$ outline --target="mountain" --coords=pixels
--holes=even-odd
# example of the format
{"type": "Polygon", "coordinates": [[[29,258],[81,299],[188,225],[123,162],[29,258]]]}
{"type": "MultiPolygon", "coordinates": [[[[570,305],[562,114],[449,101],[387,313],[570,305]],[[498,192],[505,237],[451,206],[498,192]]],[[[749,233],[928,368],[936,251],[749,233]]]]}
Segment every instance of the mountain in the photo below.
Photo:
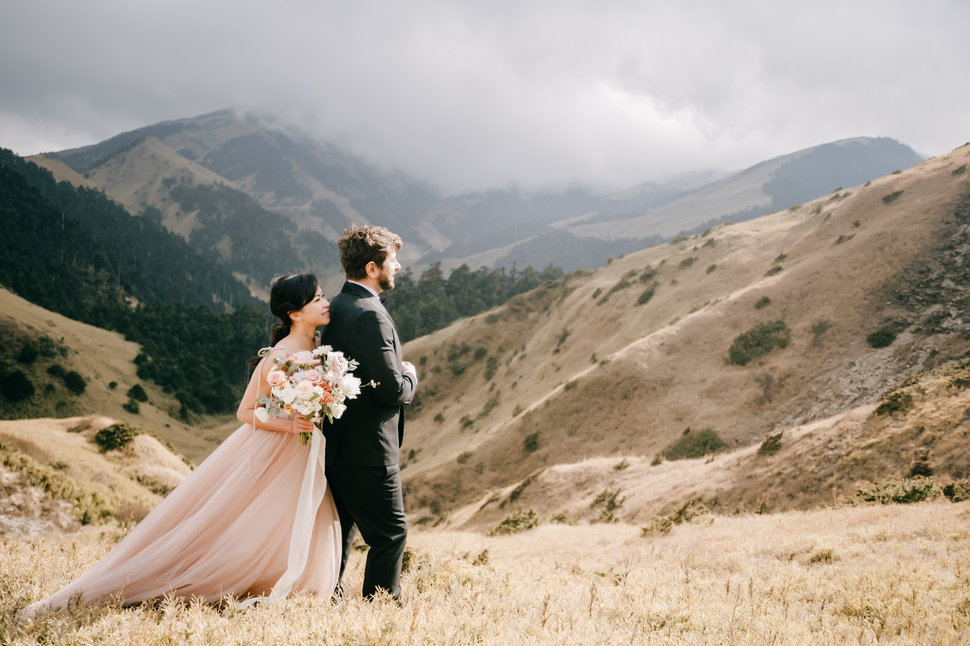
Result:
{"type": "Polygon", "coordinates": [[[558,223],[559,227],[578,237],[603,239],[634,238],[650,235],[659,235],[667,239],[686,233],[696,233],[711,226],[727,221],[742,221],[809,201],[843,186],[854,186],[922,161],[922,157],[910,148],[891,139],[858,137],[820,145],[768,160],[707,185],[688,195],[639,213],[631,213],[626,217],[616,217],[615,213],[599,213],[558,223]]]}
{"type": "Polygon", "coordinates": [[[726,511],[806,508],[853,496],[856,487],[927,470],[950,482],[970,476],[964,466],[970,377],[968,324],[970,275],[964,261],[970,250],[970,145],[949,154],[744,223],[729,224],[618,258],[594,272],[578,271],[514,298],[503,306],[406,344],[405,354],[423,374],[419,397],[409,414],[403,475],[409,509],[424,522],[475,529],[493,526],[507,515],[536,510],[541,518],[597,519],[608,503],[624,522],[646,521],[699,498],[726,511]],[[685,447],[706,453],[720,442],[724,447],[701,460],[667,460],[685,447]],[[780,450],[772,456],[758,450],[770,438],[780,450]]]}
{"type": "Polygon", "coordinates": [[[121,134],[93,146],[51,153],[43,157],[66,165],[138,214],[145,213],[188,240],[198,251],[219,259],[257,294],[263,294],[268,276],[283,266],[281,258],[293,259],[287,267],[308,267],[317,272],[331,291],[342,276],[333,243],[350,223],[384,225],[401,234],[406,244],[399,257],[418,272],[437,262],[447,272],[461,265],[542,269],[551,264],[567,270],[597,268],[608,259],[728,220],[740,221],[824,195],[839,186],[852,186],[914,164],[922,159],[909,148],[890,139],[855,138],[811,148],[770,160],[725,178],[703,171],[661,182],[646,183],[612,195],[580,186],[551,190],[502,189],[447,196],[425,182],[310,137],[268,117],[224,110],[197,117],[165,122],[121,134]]]}
{"type": "Polygon", "coordinates": [[[411,246],[401,256],[415,258],[422,248],[422,238],[411,234],[411,227],[438,196],[427,186],[394,172],[381,170],[363,160],[255,116],[241,116],[226,110],[194,118],[165,122],[121,134],[96,145],[43,155],[66,164],[111,195],[117,195],[138,214],[145,210],[171,230],[184,236],[198,250],[218,257],[260,294],[274,273],[302,266],[316,271],[323,278],[336,280],[341,274],[334,241],[350,223],[387,225],[408,238],[411,246]]]}
{"type": "MultiPolygon", "coordinates": [[[[174,411],[186,422],[191,413],[234,412],[240,391],[248,380],[243,365],[268,336],[269,317],[264,308],[226,268],[193,250],[187,243],[148,217],[134,217],[99,191],[57,182],[48,172],[0,148],[0,220],[6,232],[0,243],[0,284],[37,305],[92,325],[117,331],[143,347],[136,357],[139,378],[152,380],[177,395],[182,406],[174,411]],[[205,369],[188,372],[184,367],[195,363],[205,356],[205,369]]],[[[15,371],[9,378],[24,381],[15,371]]],[[[25,383],[22,392],[31,391],[25,383]]]]}

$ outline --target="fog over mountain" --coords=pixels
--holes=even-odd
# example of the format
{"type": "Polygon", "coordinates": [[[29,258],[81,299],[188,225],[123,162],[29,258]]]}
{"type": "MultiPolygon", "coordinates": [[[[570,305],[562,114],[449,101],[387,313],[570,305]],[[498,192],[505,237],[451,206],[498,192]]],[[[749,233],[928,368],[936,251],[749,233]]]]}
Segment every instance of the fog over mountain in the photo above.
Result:
{"type": "Polygon", "coordinates": [[[39,163],[62,162],[136,213],[154,218],[206,255],[222,259],[255,290],[262,290],[284,256],[336,280],[340,272],[332,242],[350,223],[384,225],[400,233],[406,244],[400,259],[419,271],[438,261],[447,272],[465,263],[471,267],[560,267],[567,270],[598,267],[610,258],[726,221],[742,221],[818,197],[837,187],[853,186],[920,162],[921,155],[893,139],[861,137],[823,144],[770,159],[717,180],[701,171],[668,183],[644,182],[615,194],[576,187],[558,191],[496,190],[448,195],[409,174],[377,165],[335,144],[318,142],[306,133],[277,125],[270,116],[225,110],[194,117],[158,123],[116,135],[96,145],[47,154],[39,163]],[[260,253],[272,241],[274,253],[260,253]]]}
{"type": "Polygon", "coordinates": [[[734,171],[795,150],[857,136],[894,138],[925,155],[940,155],[970,137],[970,86],[959,82],[969,53],[970,7],[957,0],[784,4],[755,0],[726,4],[506,2],[316,3],[286,0],[270,5],[249,0],[230,3],[136,3],[102,0],[86,3],[6,2],[0,27],[0,144],[24,155],[89,145],[142,126],[233,106],[277,115],[277,119],[381,165],[399,169],[450,194],[524,188],[559,191],[570,186],[618,191],[643,181],[661,181],[699,169],[734,171]]]}

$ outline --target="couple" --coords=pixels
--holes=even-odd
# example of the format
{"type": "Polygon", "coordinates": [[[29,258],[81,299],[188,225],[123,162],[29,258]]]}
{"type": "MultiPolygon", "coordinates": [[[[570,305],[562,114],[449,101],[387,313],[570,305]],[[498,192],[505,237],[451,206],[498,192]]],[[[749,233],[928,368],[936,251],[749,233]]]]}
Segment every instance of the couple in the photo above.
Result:
{"type": "Polygon", "coordinates": [[[257,365],[237,412],[243,425],[222,443],[198,468],[89,571],[50,597],[26,607],[20,615],[26,617],[76,604],[111,599],[130,605],[169,594],[213,602],[225,596],[282,598],[292,592],[341,593],[340,583],[357,528],[368,545],[362,592],[368,599],[382,590],[400,602],[400,574],[407,532],[399,470],[399,449],[403,436],[403,405],[410,401],[418,384],[414,365],[403,361],[399,337],[378,295],[393,288],[401,237],[379,226],[350,227],[339,242],[340,258],[348,279],[341,292],[329,305],[312,274],[295,274],[276,279],[271,290],[271,312],[280,319],[271,333],[272,352],[257,365]],[[308,446],[301,443],[298,434],[313,431],[313,423],[301,418],[272,417],[262,421],[254,415],[258,399],[270,391],[265,379],[276,358],[314,349],[316,327],[325,325],[323,343],[360,363],[355,373],[364,383],[373,380],[332,424],[324,422],[325,458],[317,458],[318,439],[308,446]]]}

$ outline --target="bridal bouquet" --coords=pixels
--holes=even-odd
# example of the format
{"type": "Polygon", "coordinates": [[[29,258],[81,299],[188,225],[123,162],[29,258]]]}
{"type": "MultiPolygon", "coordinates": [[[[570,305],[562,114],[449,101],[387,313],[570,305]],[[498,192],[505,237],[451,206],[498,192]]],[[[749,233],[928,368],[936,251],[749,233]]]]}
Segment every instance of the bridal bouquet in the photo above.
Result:
{"type": "MultiPolygon", "coordinates": [[[[345,400],[356,398],[362,385],[360,379],[351,374],[358,363],[328,346],[321,346],[311,351],[302,351],[291,355],[274,358],[272,368],[266,376],[266,382],[271,386],[270,395],[258,398],[255,414],[258,419],[265,422],[271,417],[299,415],[308,420],[317,421],[325,417],[331,422],[342,415],[346,408],[345,400]]],[[[272,348],[263,348],[258,353],[260,357],[266,357],[272,352],[272,348]]],[[[310,433],[300,433],[300,440],[304,445],[310,438],[310,433]]],[[[366,385],[377,386],[373,381],[366,385]]]]}

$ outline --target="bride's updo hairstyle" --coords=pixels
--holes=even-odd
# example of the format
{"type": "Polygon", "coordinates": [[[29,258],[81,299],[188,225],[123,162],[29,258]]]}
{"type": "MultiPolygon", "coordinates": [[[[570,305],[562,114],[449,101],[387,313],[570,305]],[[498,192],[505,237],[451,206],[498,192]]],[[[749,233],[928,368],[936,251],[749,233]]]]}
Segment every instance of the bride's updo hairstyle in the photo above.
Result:
{"type": "Polygon", "coordinates": [[[270,311],[280,320],[272,327],[270,342],[270,346],[274,346],[290,333],[291,320],[289,314],[300,310],[315,297],[318,284],[316,275],[308,273],[299,273],[280,276],[272,282],[270,296],[270,311]]]}

